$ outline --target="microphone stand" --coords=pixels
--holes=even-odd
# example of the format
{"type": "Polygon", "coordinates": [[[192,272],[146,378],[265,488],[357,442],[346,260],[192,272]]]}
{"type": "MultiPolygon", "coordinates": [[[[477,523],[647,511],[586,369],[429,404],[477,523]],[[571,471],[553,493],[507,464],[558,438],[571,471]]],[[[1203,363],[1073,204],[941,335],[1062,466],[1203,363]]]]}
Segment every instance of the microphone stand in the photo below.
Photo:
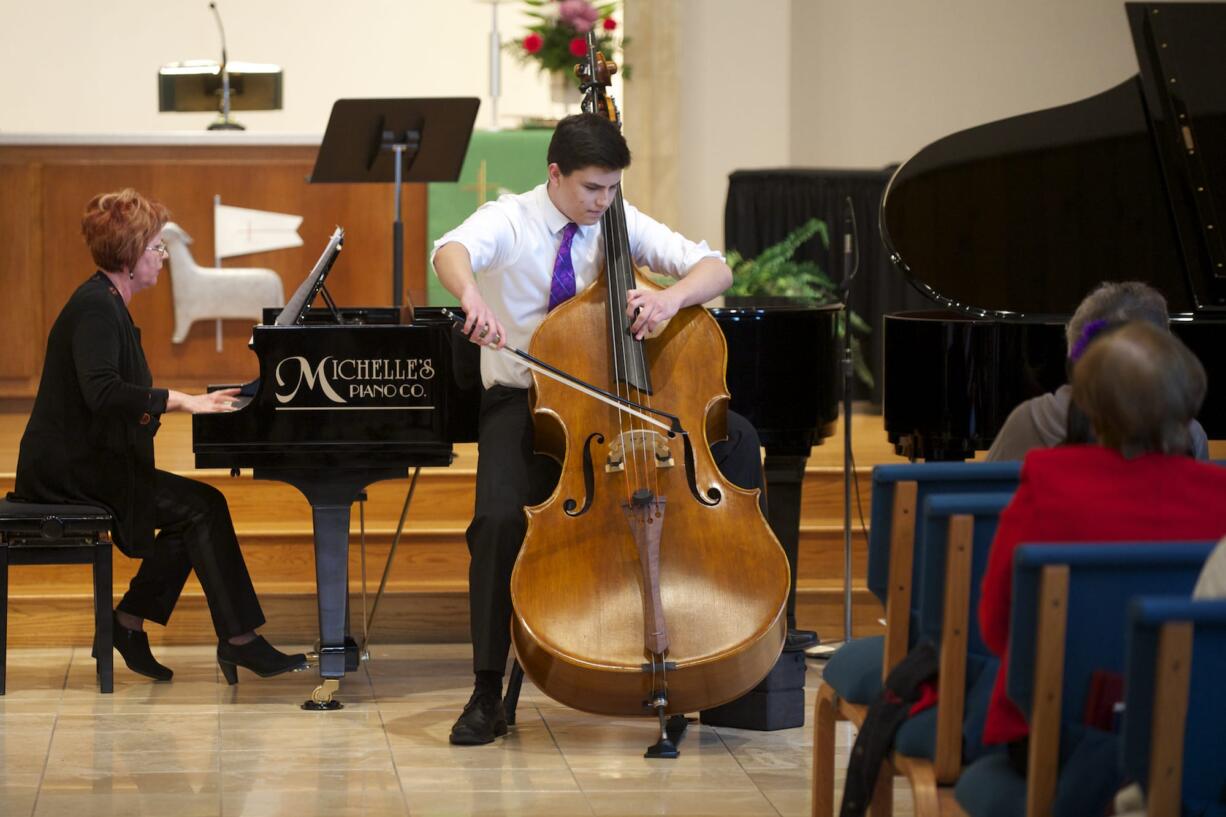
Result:
{"type": "Polygon", "coordinates": [[[245,127],[230,118],[231,94],[227,52],[225,41],[224,29],[216,3],[212,1],[208,4],[216,19],[222,43],[222,61],[220,70],[222,85],[222,95],[219,112],[219,117],[208,126],[208,130],[245,130],[245,127]]]}
{"type": "Polygon", "coordinates": [[[840,289],[843,305],[841,316],[843,334],[842,375],[842,404],[844,448],[844,529],[844,622],[842,642],[824,643],[805,651],[808,656],[822,659],[828,658],[839,648],[852,640],[852,488],[855,477],[852,447],[852,396],[854,384],[854,371],[850,301],[851,282],[858,271],[858,247],[855,243],[855,214],[850,196],[845,201],[844,229],[842,254],[843,276],[840,289]]]}
{"type": "Polygon", "coordinates": [[[489,35],[489,69],[490,119],[489,130],[496,131],[500,129],[498,107],[501,84],[501,73],[500,69],[502,46],[498,20],[498,6],[508,0],[477,0],[491,6],[491,27],[489,35]]]}

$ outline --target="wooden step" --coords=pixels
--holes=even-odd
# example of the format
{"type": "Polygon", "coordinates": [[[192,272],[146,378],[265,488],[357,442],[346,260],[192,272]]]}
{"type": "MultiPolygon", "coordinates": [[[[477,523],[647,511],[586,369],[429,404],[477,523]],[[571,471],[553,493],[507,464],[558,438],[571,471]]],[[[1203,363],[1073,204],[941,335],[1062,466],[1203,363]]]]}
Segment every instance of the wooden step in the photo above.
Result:
{"type": "MultiPolygon", "coordinates": [[[[403,535],[389,574],[389,587],[399,592],[431,592],[466,588],[469,558],[462,529],[414,529],[403,535]]],[[[249,573],[261,595],[270,592],[314,593],[316,571],[310,530],[271,530],[261,533],[239,532],[249,573]]],[[[807,525],[801,529],[798,578],[800,582],[841,580],[844,571],[842,529],[807,525]]],[[[22,565],[10,569],[10,595],[47,595],[58,589],[68,594],[89,592],[91,579],[87,567],[72,565],[22,565]]],[[[368,586],[376,587],[386,566],[393,530],[366,531],[366,573],[368,586]]],[[[113,563],[115,593],[123,593],[139,563],[116,553],[113,563]]],[[[355,592],[361,587],[362,551],[356,533],[350,545],[349,564],[350,586],[355,592]]],[[[866,550],[862,536],[853,537],[852,565],[854,578],[866,575],[866,550]]]]}
{"type": "MultiPolygon", "coordinates": [[[[424,592],[389,592],[380,603],[371,640],[386,643],[421,642],[465,642],[469,640],[468,600],[465,589],[424,592]]],[[[45,646],[52,637],[55,644],[89,645],[93,633],[91,593],[66,593],[56,587],[52,593],[32,595],[9,595],[8,644],[16,646],[45,646]]],[[[312,593],[261,593],[261,604],[268,623],[260,631],[282,648],[309,645],[319,638],[316,600],[312,593]]],[[[168,627],[149,626],[150,641],[155,644],[206,644],[216,640],[205,601],[193,581],[180,601],[168,627]]],[[[798,619],[801,626],[817,630],[825,640],[840,640],[843,627],[843,590],[838,584],[803,584],[798,591],[798,619]]],[[[882,606],[866,589],[853,587],[854,634],[858,636],[881,634],[882,606]]],[[[355,595],[350,601],[354,634],[361,634],[361,598],[355,595]]]]}
{"type": "MultiPolygon", "coordinates": [[[[236,528],[254,525],[310,526],[311,507],[297,489],[285,483],[251,478],[247,472],[236,478],[223,471],[209,469],[188,471],[181,474],[216,487],[226,496],[236,528]]],[[[446,524],[466,526],[473,513],[475,491],[475,471],[458,468],[422,468],[408,516],[408,524],[434,527],[446,524]]],[[[843,519],[843,475],[841,469],[816,466],[807,469],[802,489],[801,520],[811,524],[841,524],[843,519]]],[[[410,482],[407,478],[375,483],[368,487],[364,511],[369,525],[395,525],[401,513],[410,482]]],[[[860,508],[853,493],[852,522],[858,527],[861,514],[867,523],[870,507],[871,471],[862,469],[856,474],[860,489],[860,508]]],[[[4,472],[0,477],[0,494],[12,490],[14,474],[4,472]]],[[[353,526],[356,531],[359,510],[356,504],[353,511],[353,526]]]]}

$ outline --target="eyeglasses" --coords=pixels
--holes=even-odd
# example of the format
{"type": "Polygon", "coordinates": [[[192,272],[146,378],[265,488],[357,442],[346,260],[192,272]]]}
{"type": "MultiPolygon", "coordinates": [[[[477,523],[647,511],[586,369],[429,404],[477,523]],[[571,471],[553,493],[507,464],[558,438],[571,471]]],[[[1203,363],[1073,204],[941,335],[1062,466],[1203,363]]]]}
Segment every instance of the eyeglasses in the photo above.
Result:
{"type": "Polygon", "coordinates": [[[163,257],[168,256],[167,246],[163,243],[159,243],[145,248],[148,251],[154,252],[163,257]]]}

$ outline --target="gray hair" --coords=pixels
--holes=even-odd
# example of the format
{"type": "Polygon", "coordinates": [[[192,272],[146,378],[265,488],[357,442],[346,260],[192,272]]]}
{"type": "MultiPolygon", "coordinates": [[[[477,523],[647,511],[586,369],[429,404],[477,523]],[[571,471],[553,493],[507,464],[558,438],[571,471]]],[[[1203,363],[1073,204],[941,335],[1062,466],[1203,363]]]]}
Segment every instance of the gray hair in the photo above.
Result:
{"type": "Polygon", "coordinates": [[[1067,348],[1073,351],[1087,324],[1101,320],[1112,324],[1138,320],[1145,321],[1161,329],[1168,329],[1169,317],[1166,301],[1162,294],[1145,283],[1134,281],[1120,282],[1104,282],[1082,300],[1066,327],[1067,348]]]}
{"type": "Polygon", "coordinates": [[[1189,423],[1197,414],[1205,396],[1207,385],[1204,367],[1188,348],[1166,329],[1157,328],[1147,321],[1135,320],[1099,336],[1074,365],[1072,375],[1073,400],[1091,421],[1097,440],[1128,458],[1151,452],[1182,454],[1190,449],[1189,423]]]}

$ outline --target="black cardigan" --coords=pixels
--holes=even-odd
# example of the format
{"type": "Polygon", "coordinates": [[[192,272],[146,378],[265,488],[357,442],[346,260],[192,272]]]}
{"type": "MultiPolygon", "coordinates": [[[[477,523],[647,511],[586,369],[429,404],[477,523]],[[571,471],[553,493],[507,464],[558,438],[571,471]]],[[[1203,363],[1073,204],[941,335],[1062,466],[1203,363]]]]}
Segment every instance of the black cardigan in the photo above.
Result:
{"type": "Polygon", "coordinates": [[[154,531],[154,437],[167,404],[168,391],[152,388],[152,378],[140,342],[140,331],[133,323],[123,299],[101,271],[82,284],[70,298],[51,328],[40,386],[21,442],[13,498],[20,500],[53,503],[85,503],[106,506],[115,517],[115,542],[127,555],[141,557],[152,551],[154,531]]]}

